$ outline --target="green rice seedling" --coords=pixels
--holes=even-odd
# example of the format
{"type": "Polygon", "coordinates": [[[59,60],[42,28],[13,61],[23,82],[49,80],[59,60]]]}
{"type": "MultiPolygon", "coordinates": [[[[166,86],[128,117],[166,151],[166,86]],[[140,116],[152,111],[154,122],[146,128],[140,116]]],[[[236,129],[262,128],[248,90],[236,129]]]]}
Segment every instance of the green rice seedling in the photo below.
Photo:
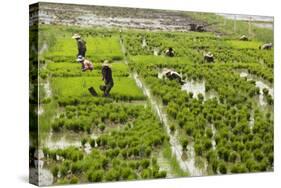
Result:
{"type": "Polygon", "coordinates": [[[88,141],[88,139],[87,138],[83,138],[81,141],[81,143],[84,147],[85,145],[88,141]]]}
{"type": "Polygon", "coordinates": [[[258,49],[259,47],[260,45],[261,47],[262,43],[258,41],[247,41],[231,40],[227,40],[229,41],[225,41],[229,44],[234,48],[243,49],[258,49]]]}
{"type": "Polygon", "coordinates": [[[74,176],[73,176],[70,181],[69,183],[72,184],[77,184],[79,181],[78,177],[74,176]]]}
{"type": "MultiPolygon", "coordinates": [[[[92,86],[95,88],[99,88],[99,86],[103,84],[103,82],[100,77],[81,77],[61,78],[57,77],[52,79],[52,83],[54,94],[57,95],[65,97],[92,97],[90,93],[88,92],[88,88],[92,86]]],[[[114,86],[112,89],[111,94],[113,98],[121,99],[126,100],[131,100],[133,99],[138,100],[143,99],[145,98],[141,90],[136,86],[134,81],[130,78],[127,78],[119,77],[114,79],[114,86]]],[[[103,95],[101,90],[96,90],[99,96],[103,95]]]]}
{"type": "MultiPolygon", "coordinates": [[[[84,76],[97,77],[102,75],[101,71],[102,67],[102,63],[101,62],[95,63],[93,64],[94,68],[94,70],[90,72],[89,71],[85,72],[81,72],[81,64],[77,63],[61,62],[59,63],[48,63],[47,68],[52,77],[80,77],[84,76]]],[[[111,65],[113,77],[125,77],[129,76],[128,70],[128,66],[125,63],[121,62],[112,62],[111,65]]]]}
{"type": "Polygon", "coordinates": [[[187,138],[183,138],[181,141],[182,146],[183,150],[186,150],[187,144],[188,146],[188,142],[187,138]]]}
{"type": "Polygon", "coordinates": [[[88,176],[88,181],[91,182],[99,182],[103,181],[104,175],[103,176],[104,172],[100,170],[98,171],[94,171],[89,173],[88,176]]]}
{"type": "MultiPolygon", "coordinates": [[[[219,38],[212,33],[149,32],[138,30],[127,30],[121,34],[128,65],[123,62],[123,53],[121,49],[119,34],[113,29],[86,28],[59,26],[43,26],[44,31],[50,31],[51,35],[45,35],[46,40],[54,38],[55,42],[47,41],[51,45],[49,50],[42,54],[42,64],[41,79],[49,80],[52,92],[49,103],[42,103],[45,110],[39,123],[45,129],[51,127],[54,132],[69,131],[80,136],[83,131],[82,146],[89,142],[93,150],[89,154],[83,148],[73,147],[56,150],[44,148],[43,152],[51,166],[58,167],[51,170],[54,175],[63,174],[55,179],[55,183],[75,183],[128,180],[133,179],[164,178],[170,173],[180,176],[187,176],[190,172],[183,171],[180,167],[177,159],[172,154],[168,137],[162,125],[149,108],[135,103],[131,100],[146,100],[142,90],[138,88],[130,73],[135,71],[150,90],[151,95],[167,115],[170,131],[179,133],[177,139],[185,150],[189,144],[194,146],[196,165],[200,166],[207,165],[207,174],[218,174],[266,171],[273,169],[273,111],[269,109],[274,100],[267,90],[262,91],[268,104],[263,110],[257,103],[256,99],[261,92],[256,86],[255,80],[251,81],[240,77],[240,70],[247,71],[249,76],[257,77],[272,85],[273,81],[273,51],[258,50],[257,47],[263,42],[260,34],[250,41],[238,41],[236,35],[226,32],[226,36],[219,38]],[[75,40],[70,39],[73,32],[79,32],[87,42],[87,58],[94,63],[94,72],[81,72],[81,65],[75,62],[77,51],[75,40]],[[104,83],[101,79],[101,62],[106,59],[113,60],[111,64],[114,82],[114,86],[111,91],[111,96],[107,98],[101,97],[103,93],[97,88],[104,83]],[[189,81],[192,89],[183,92],[181,84],[175,81],[166,79],[159,79],[158,75],[165,67],[181,73],[184,81],[189,81]],[[171,172],[160,171],[159,161],[152,156],[161,151],[171,167],[171,172]],[[215,61],[211,64],[203,61],[203,54],[208,51],[214,53],[215,61]],[[175,50],[176,56],[172,58],[164,56],[164,50],[171,46],[175,50]],[[97,89],[99,97],[92,97],[87,89],[92,86],[97,89]],[[94,139],[89,136],[97,133],[102,134],[94,139]],[[146,41],[146,46],[142,47],[143,37],[146,41]],[[56,161],[57,155],[64,160],[56,161]],[[250,123],[254,118],[254,125],[250,127],[250,123]],[[195,83],[201,83],[198,88],[195,83]]],[[[39,96],[42,101],[46,95],[41,85],[39,96]]],[[[243,32],[246,26],[239,22],[242,27],[237,33],[243,32]]]]}
{"type": "Polygon", "coordinates": [[[227,174],[228,171],[227,170],[226,164],[224,162],[220,162],[219,166],[218,167],[219,172],[222,174],[227,174]]]}
{"type": "MultiPolygon", "coordinates": [[[[87,57],[88,57],[94,61],[97,62],[107,59],[109,59],[117,61],[122,59],[122,52],[119,43],[119,39],[116,35],[111,37],[87,37],[83,39],[86,41],[87,51],[87,57]]],[[[77,52],[77,46],[76,41],[71,39],[71,37],[58,37],[55,44],[51,49],[50,52],[45,55],[46,59],[51,59],[57,61],[62,61],[67,59],[73,59],[72,61],[74,62],[76,58],[77,52]]]]}

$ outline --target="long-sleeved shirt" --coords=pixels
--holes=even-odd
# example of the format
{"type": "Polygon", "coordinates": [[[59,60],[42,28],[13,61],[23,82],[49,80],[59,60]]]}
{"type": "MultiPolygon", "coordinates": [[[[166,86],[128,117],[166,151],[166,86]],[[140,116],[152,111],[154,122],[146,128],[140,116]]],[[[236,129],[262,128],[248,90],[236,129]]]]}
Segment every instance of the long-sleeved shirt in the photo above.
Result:
{"type": "Polygon", "coordinates": [[[78,50],[86,50],[86,42],[82,39],[78,39],[77,42],[78,50]]]}
{"type": "Polygon", "coordinates": [[[111,82],[113,82],[112,73],[112,72],[111,68],[107,66],[103,66],[102,69],[102,75],[103,79],[105,82],[105,84],[107,84],[111,82]]]}
{"type": "Polygon", "coordinates": [[[93,66],[92,62],[88,61],[90,60],[85,59],[82,64],[82,70],[84,71],[89,70],[93,70],[93,66]]]}

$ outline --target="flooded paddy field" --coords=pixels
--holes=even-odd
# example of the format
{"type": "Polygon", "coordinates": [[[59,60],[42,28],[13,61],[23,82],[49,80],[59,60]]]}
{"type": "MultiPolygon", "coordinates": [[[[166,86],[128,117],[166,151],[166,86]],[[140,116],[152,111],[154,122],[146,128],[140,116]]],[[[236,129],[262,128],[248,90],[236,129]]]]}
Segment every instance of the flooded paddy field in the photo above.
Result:
{"type": "MultiPolygon", "coordinates": [[[[33,19],[39,16],[39,32],[42,37],[39,48],[39,90],[35,92],[32,85],[30,93],[39,94],[38,104],[32,112],[38,117],[39,146],[34,153],[36,159],[31,172],[32,181],[44,186],[53,185],[164,178],[273,171],[274,159],[273,141],[274,119],[273,55],[272,49],[264,50],[258,49],[258,45],[265,43],[259,36],[248,41],[239,40],[238,34],[229,34],[224,29],[220,33],[221,37],[217,37],[219,27],[213,26],[201,32],[190,32],[190,23],[204,24],[208,22],[195,13],[184,14],[176,11],[148,10],[91,6],[63,5],[45,3],[37,16],[33,14],[33,19]],[[87,47],[86,58],[92,62],[93,71],[82,71],[81,64],[77,63],[77,43],[72,37],[76,32],[86,41],[87,47]],[[105,59],[112,72],[114,83],[109,95],[105,97],[104,92],[100,89],[104,82],[102,75],[105,59]],[[203,56],[209,51],[213,52],[214,62],[207,61],[203,56]],[[96,91],[94,96],[88,90],[92,87],[96,91]],[[173,55],[166,54],[170,47],[173,55]]],[[[266,28],[264,33],[270,33],[266,28]]]]}

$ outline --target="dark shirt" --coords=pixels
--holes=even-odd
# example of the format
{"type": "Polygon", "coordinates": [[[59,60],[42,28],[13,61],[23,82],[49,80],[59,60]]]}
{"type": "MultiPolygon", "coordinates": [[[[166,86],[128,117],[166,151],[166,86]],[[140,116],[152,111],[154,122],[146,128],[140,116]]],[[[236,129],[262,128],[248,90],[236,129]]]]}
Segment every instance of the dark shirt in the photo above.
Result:
{"type": "Polygon", "coordinates": [[[102,69],[102,73],[103,79],[105,82],[105,84],[107,84],[111,82],[112,83],[113,83],[112,72],[111,68],[107,66],[103,66],[102,69]]]}
{"type": "Polygon", "coordinates": [[[78,39],[77,41],[78,49],[81,50],[86,50],[86,42],[82,39],[78,39]]]}
{"type": "Polygon", "coordinates": [[[175,55],[174,51],[169,49],[165,52],[167,56],[172,57],[175,55]]]}

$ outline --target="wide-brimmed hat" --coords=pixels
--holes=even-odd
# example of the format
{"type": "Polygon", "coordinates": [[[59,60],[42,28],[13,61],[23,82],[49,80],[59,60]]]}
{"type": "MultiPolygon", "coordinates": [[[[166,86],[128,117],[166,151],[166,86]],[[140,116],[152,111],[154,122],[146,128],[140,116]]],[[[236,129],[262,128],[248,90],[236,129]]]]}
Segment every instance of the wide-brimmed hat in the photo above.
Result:
{"type": "Polygon", "coordinates": [[[81,55],[79,55],[76,60],[76,61],[80,62],[85,60],[85,58],[81,55]]]}
{"type": "Polygon", "coordinates": [[[205,56],[212,57],[213,57],[213,54],[211,52],[207,52],[205,55],[205,56]]]}
{"type": "Polygon", "coordinates": [[[110,65],[108,60],[105,60],[102,64],[103,68],[104,66],[108,66],[109,68],[110,65]]]}
{"type": "Polygon", "coordinates": [[[74,39],[82,38],[81,37],[80,35],[76,33],[77,34],[75,34],[71,37],[74,39]]]}

